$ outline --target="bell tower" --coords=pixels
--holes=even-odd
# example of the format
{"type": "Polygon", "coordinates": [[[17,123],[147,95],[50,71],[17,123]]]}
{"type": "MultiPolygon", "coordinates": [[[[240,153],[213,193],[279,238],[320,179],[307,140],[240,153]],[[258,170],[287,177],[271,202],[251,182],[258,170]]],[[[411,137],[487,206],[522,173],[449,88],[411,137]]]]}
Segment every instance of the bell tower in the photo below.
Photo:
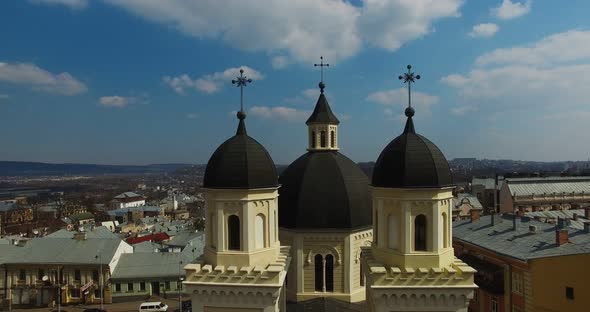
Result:
{"type": "Polygon", "coordinates": [[[384,148],[376,162],[373,173],[371,190],[372,194],[374,239],[372,246],[363,248],[362,261],[367,283],[367,300],[369,304],[369,311],[466,311],[469,301],[473,296],[475,270],[454,256],[451,239],[452,193],[454,186],[449,165],[442,152],[429,140],[415,131],[413,119],[415,112],[411,105],[411,86],[420,76],[413,73],[409,64],[408,72],[398,78],[408,84],[408,106],[405,111],[407,119],[403,133],[394,139],[384,148]]]}
{"type": "Polygon", "coordinates": [[[309,144],[308,145],[308,151],[335,151],[339,150],[338,145],[338,126],[340,122],[333,113],[324,94],[325,84],[323,81],[323,67],[327,67],[330,65],[323,62],[323,57],[320,57],[321,61],[320,64],[314,64],[314,66],[319,66],[321,70],[321,80],[319,84],[320,91],[320,95],[316,104],[313,112],[306,122],[308,129],[309,144]]]}
{"type": "Polygon", "coordinates": [[[266,149],[258,142],[247,134],[245,121],[246,115],[243,109],[243,88],[252,81],[246,78],[240,69],[240,75],[233,81],[241,90],[241,108],[237,115],[239,120],[236,134],[220,145],[211,157],[207,165],[203,181],[203,189],[206,205],[206,242],[203,256],[185,266],[187,279],[184,284],[192,299],[192,311],[202,312],[211,311],[257,311],[274,312],[286,310],[285,291],[285,279],[290,261],[289,254],[289,247],[280,245],[278,234],[278,194],[279,184],[275,164],[266,149]]]}

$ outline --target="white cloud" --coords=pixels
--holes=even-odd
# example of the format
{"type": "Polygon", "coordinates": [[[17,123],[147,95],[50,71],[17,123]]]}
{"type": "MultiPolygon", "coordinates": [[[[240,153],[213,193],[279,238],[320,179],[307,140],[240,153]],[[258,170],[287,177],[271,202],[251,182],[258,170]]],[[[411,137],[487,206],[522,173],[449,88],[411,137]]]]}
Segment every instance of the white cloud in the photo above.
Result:
{"type": "Polygon", "coordinates": [[[99,104],[106,107],[123,107],[136,102],[138,100],[134,97],[126,97],[115,95],[111,96],[104,96],[99,98],[99,104]]]}
{"type": "Polygon", "coordinates": [[[471,106],[460,106],[458,107],[452,108],[451,111],[452,114],[458,116],[462,116],[468,113],[477,111],[477,109],[475,107],[471,106]]]}
{"type": "MultiPolygon", "coordinates": [[[[398,88],[400,89],[387,90],[375,92],[368,95],[366,99],[373,102],[386,106],[385,114],[393,114],[393,110],[387,109],[396,106],[402,108],[407,106],[408,102],[408,96],[407,89],[403,88],[398,88]]],[[[424,112],[430,114],[431,106],[439,102],[438,96],[429,95],[425,93],[413,91],[412,94],[412,106],[416,108],[417,113],[424,112]]]]}
{"type": "Polygon", "coordinates": [[[496,8],[491,9],[491,14],[496,17],[500,19],[504,19],[504,20],[517,18],[524,15],[528,14],[530,12],[532,4],[532,0],[527,0],[524,2],[514,2],[510,0],[503,0],[500,6],[496,8]]]}
{"type": "Polygon", "coordinates": [[[468,35],[475,38],[490,37],[491,37],[498,32],[499,28],[496,24],[492,23],[481,23],[483,24],[474,25],[472,30],[468,35]]]}
{"type": "Polygon", "coordinates": [[[590,31],[583,31],[576,30],[551,35],[529,45],[494,50],[478,57],[473,68],[465,74],[452,74],[441,78],[441,82],[457,89],[459,94],[466,100],[481,106],[491,104],[504,107],[508,109],[518,107],[538,108],[544,106],[557,108],[566,106],[587,105],[590,97],[590,75],[586,74],[590,71],[590,31]]]}
{"type": "Polygon", "coordinates": [[[0,94],[0,100],[6,99],[10,97],[9,96],[5,94],[0,94]]]}
{"type": "Polygon", "coordinates": [[[199,78],[193,79],[186,74],[183,74],[175,77],[169,76],[164,76],[163,81],[171,87],[176,92],[180,94],[185,94],[185,91],[189,89],[195,89],[201,92],[209,94],[214,93],[220,90],[223,84],[231,83],[231,80],[240,75],[239,71],[243,68],[245,76],[254,80],[260,80],[264,79],[264,75],[261,73],[247,66],[239,66],[241,67],[229,68],[221,72],[217,72],[208,75],[204,75],[199,78]]]}
{"type": "Polygon", "coordinates": [[[235,48],[246,51],[264,51],[276,56],[272,59],[273,67],[278,68],[286,65],[284,60],[308,63],[316,62],[318,55],[323,55],[331,63],[353,56],[361,50],[363,42],[392,51],[396,50],[404,43],[421,37],[433,31],[433,23],[442,18],[458,16],[463,0],[364,0],[361,7],[354,6],[349,1],[328,0],[267,1],[263,0],[240,1],[224,0],[208,1],[190,0],[104,0],[150,21],[173,27],[185,34],[193,37],[218,39],[235,48]]]}
{"type": "Polygon", "coordinates": [[[590,31],[578,30],[570,30],[570,31],[554,34],[528,45],[501,49],[497,49],[491,52],[483,54],[476,59],[476,64],[481,66],[485,65],[502,64],[550,65],[552,64],[576,61],[590,61],[590,31]]]}
{"type": "Polygon", "coordinates": [[[392,51],[396,51],[404,43],[421,37],[433,31],[432,23],[442,18],[453,17],[460,16],[459,8],[460,8],[464,0],[417,0],[413,1],[403,0],[365,0],[361,12],[359,19],[360,34],[371,44],[392,51]]]}
{"type": "MultiPolygon", "coordinates": [[[[320,94],[320,92],[319,88],[311,88],[301,91],[300,95],[284,99],[285,102],[291,104],[306,104],[315,105],[316,101],[320,94]]],[[[325,92],[325,96],[333,100],[333,95],[332,97],[331,93],[325,92]]],[[[329,104],[333,106],[333,103],[329,104]]]]}
{"type": "Polygon", "coordinates": [[[272,107],[266,106],[254,106],[248,111],[254,116],[255,116],[267,119],[277,119],[289,121],[303,121],[307,119],[311,113],[311,111],[307,111],[299,110],[292,108],[281,106],[272,107]]]}
{"type": "Polygon", "coordinates": [[[29,2],[36,4],[57,5],[63,5],[71,8],[72,9],[83,9],[87,7],[88,5],[88,1],[86,0],[29,0],[29,2]]]}
{"type": "Polygon", "coordinates": [[[271,64],[273,68],[278,69],[282,69],[288,66],[289,64],[289,59],[285,56],[274,56],[271,61],[271,64]]]}
{"type": "Polygon", "coordinates": [[[53,74],[33,64],[27,63],[20,63],[10,64],[0,62],[0,81],[31,86],[34,90],[60,94],[65,95],[73,95],[85,92],[87,88],[83,83],[79,81],[70,74],[66,72],[58,74],[53,74]]]}

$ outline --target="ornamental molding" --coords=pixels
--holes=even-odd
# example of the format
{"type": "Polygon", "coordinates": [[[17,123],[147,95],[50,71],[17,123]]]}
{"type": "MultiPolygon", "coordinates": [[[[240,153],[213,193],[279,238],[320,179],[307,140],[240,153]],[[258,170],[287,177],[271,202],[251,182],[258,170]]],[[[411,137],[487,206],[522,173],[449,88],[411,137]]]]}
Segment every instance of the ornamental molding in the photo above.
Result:
{"type": "Polygon", "coordinates": [[[335,248],[331,246],[323,245],[325,246],[318,246],[308,251],[305,263],[305,265],[310,265],[313,263],[315,255],[320,254],[325,258],[328,255],[332,255],[334,258],[334,262],[335,266],[339,266],[342,264],[341,255],[339,251],[335,248]]]}

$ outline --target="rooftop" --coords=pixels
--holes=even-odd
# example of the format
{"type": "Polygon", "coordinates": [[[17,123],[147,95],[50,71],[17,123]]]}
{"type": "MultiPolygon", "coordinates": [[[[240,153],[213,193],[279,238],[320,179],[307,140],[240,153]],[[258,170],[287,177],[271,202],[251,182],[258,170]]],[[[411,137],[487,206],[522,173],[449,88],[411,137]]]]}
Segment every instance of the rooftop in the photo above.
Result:
{"type": "Polygon", "coordinates": [[[516,219],[516,230],[513,230],[513,221],[511,215],[495,215],[495,224],[491,226],[491,215],[480,216],[480,220],[473,222],[469,220],[461,220],[453,222],[453,240],[461,241],[484,248],[502,255],[525,261],[531,259],[566,255],[586,253],[590,253],[590,234],[579,229],[569,228],[569,242],[558,247],[556,243],[556,225],[537,221],[526,217],[516,219]],[[529,226],[536,226],[535,234],[530,232],[529,226]]]}
{"type": "Polygon", "coordinates": [[[122,254],[120,259],[112,275],[111,279],[116,280],[122,280],[146,278],[156,278],[173,277],[177,279],[179,275],[184,276],[185,272],[182,268],[184,264],[189,263],[191,259],[182,253],[157,252],[153,253],[148,256],[144,253],[134,253],[122,254]]]}
{"type": "Polygon", "coordinates": [[[567,194],[576,193],[578,194],[583,193],[590,194],[590,177],[546,177],[542,178],[508,178],[505,180],[507,184],[511,194],[522,195],[530,195],[534,194],[538,195],[547,194],[560,194],[564,193],[567,194]]]}

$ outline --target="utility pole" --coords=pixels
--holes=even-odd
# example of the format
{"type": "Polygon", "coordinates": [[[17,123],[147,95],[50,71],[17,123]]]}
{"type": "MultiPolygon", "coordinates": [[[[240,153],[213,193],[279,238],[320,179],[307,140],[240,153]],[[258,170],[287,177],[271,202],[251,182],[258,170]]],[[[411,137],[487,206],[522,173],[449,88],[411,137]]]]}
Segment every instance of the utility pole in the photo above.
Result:
{"type": "Polygon", "coordinates": [[[182,259],[179,263],[179,275],[177,287],[178,293],[179,311],[182,312],[182,299],[181,294],[182,282],[181,271],[182,259]]]}

